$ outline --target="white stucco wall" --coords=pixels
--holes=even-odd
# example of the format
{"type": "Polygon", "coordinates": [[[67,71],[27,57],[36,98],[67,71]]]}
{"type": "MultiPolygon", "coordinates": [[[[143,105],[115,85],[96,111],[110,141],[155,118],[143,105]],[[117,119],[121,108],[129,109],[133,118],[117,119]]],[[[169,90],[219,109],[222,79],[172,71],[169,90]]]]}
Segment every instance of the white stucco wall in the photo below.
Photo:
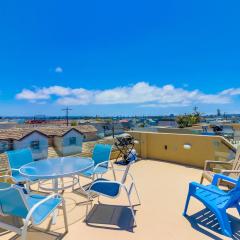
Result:
{"type": "Polygon", "coordinates": [[[82,144],[84,136],[77,131],[73,129],[72,130],[62,137],[54,137],[54,146],[56,150],[64,156],[67,155],[75,154],[83,152],[82,151],[82,144]],[[76,145],[70,145],[70,138],[72,137],[76,137],[76,145]]]}
{"type": "Polygon", "coordinates": [[[80,134],[80,133],[73,129],[63,137],[63,155],[67,155],[81,153],[82,151],[82,144],[84,136],[85,135],[80,134]],[[70,145],[70,138],[72,137],[76,137],[76,145],[70,145]]]}
{"type": "Polygon", "coordinates": [[[43,158],[47,158],[48,154],[48,138],[45,136],[36,132],[31,133],[31,134],[19,141],[17,141],[15,140],[13,145],[14,147],[14,149],[31,148],[31,142],[34,141],[38,141],[40,142],[39,149],[35,150],[36,149],[31,149],[32,151],[34,160],[43,159],[43,158]]]}

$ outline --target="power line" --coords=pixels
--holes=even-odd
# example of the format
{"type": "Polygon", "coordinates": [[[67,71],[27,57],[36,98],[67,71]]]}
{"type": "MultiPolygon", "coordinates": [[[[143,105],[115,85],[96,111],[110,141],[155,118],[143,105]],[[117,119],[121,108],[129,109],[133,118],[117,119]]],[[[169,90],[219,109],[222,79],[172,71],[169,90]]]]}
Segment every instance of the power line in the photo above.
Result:
{"type": "Polygon", "coordinates": [[[67,107],[64,109],[61,110],[66,112],[66,116],[67,126],[69,125],[69,111],[73,110],[68,107],[67,107]]]}

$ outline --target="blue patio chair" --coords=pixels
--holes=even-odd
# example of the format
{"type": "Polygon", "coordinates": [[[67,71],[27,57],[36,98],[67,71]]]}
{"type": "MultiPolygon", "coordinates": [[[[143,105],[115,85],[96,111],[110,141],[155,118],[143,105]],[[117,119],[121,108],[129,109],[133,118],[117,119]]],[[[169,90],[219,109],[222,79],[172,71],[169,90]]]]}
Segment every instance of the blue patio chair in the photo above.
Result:
{"type": "Polygon", "coordinates": [[[24,165],[33,162],[33,159],[31,150],[28,148],[24,149],[10,151],[7,151],[6,154],[8,158],[10,168],[12,177],[15,183],[25,183],[31,181],[37,181],[37,179],[29,179],[24,177],[20,174],[19,169],[24,165]]]}
{"type": "Polygon", "coordinates": [[[114,179],[116,178],[114,168],[111,161],[110,160],[112,148],[112,145],[104,144],[96,144],[94,147],[92,157],[94,164],[93,168],[90,169],[80,174],[86,177],[89,177],[93,179],[97,176],[99,175],[101,176],[107,172],[110,166],[113,172],[114,179]]]}
{"type": "Polygon", "coordinates": [[[47,196],[26,194],[23,188],[18,185],[12,185],[8,183],[4,182],[0,182],[0,215],[5,216],[11,216],[18,217],[23,219],[23,226],[19,228],[15,226],[2,222],[0,222],[0,228],[17,233],[21,236],[21,240],[25,240],[27,235],[27,231],[30,221],[33,226],[41,224],[48,216],[52,213],[61,205],[63,209],[64,220],[65,228],[65,233],[67,233],[68,229],[66,211],[64,200],[60,195],[56,194],[51,195],[47,196]]]}
{"type": "MultiPolygon", "coordinates": [[[[107,179],[101,178],[96,179],[90,186],[87,191],[88,193],[88,201],[91,201],[91,205],[92,204],[92,200],[91,195],[95,193],[99,196],[103,196],[111,198],[117,198],[119,195],[122,189],[124,190],[127,196],[129,204],[134,221],[134,222],[136,226],[136,220],[132,203],[130,197],[133,189],[135,189],[138,198],[139,204],[140,205],[141,203],[139,195],[133,178],[131,174],[129,172],[130,167],[134,162],[135,161],[131,161],[126,167],[125,169],[115,169],[115,171],[122,171],[123,175],[121,181],[115,181],[117,180],[112,181],[107,179]],[[128,188],[125,183],[126,183],[127,177],[130,177],[131,181],[130,187],[128,188]]],[[[88,211],[88,205],[87,203],[86,216],[86,223],[88,219],[88,217],[87,219],[88,211]]]]}
{"type": "Polygon", "coordinates": [[[189,185],[189,191],[187,197],[184,211],[182,215],[186,216],[189,203],[191,197],[195,198],[202,202],[206,207],[214,213],[218,220],[222,231],[225,235],[230,237],[232,236],[232,232],[228,217],[227,212],[226,212],[228,208],[237,208],[239,215],[240,213],[240,207],[239,203],[240,197],[240,178],[236,180],[224,175],[220,174],[215,174],[213,179],[212,184],[205,186],[195,182],[191,182],[189,185]],[[221,179],[235,184],[235,186],[231,191],[226,192],[218,188],[218,183],[221,179]]]}

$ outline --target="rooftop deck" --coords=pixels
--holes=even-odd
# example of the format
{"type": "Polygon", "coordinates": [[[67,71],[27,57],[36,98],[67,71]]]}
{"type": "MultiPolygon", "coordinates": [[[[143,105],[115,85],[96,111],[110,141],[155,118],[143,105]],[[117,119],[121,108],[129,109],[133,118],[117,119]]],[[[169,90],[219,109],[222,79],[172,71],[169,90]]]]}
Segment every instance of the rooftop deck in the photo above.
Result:
{"type": "MultiPolygon", "coordinates": [[[[142,205],[135,206],[137,223],[137,227],[131,228],[132,218],[129,210],[121,206],[127,205],[127,200],[122,192],[119,199],[108,199],[100,196],[100,206],[95,198],[94,202],[94,206],[89,216],[89,224],[84,223],[86,207],[86,198],[75,192],[68,191],[63,194],[66,200],[69,228],[69,232],[62,238],[65,240],[81,239],[102,240],[120,240],[127,239],[135,240],[144,239],[148,240],[157,239],[182,239],[186,240],[209,239],[228,239],[219,232],[217,223],[213,216],[198,202],[195,200],[190,201],[189,213],[190,217],[187,219],[182,216],[182,213],[188,188],[189,181],[199,181],[201,174],[201,170],[193,168],[165,162],[150,160],[141,160],[132,166],[131,172],[134,177],[141,197],[142,205]]],[[[54,240],[60,238],[46,233],[42,233],[31,230],[28,235],[28,239],[39,240],[54,240]]],[[[60,210],[57,224],[52,226],[50,230],[60,233],[64,232],[62,214],[60,210]]],[[[235,239],[240,239],[240,222],[232,216],[232,224],[235,235],[235,239]]],[[[1,240],[11,239],[14,235],[13,232],[0,237],[1,240]]],[[[49,223],[49,218],[41,227],[45,230],[49,223]]],[[[87,179],[81,178],[83,185],[87,179]]],[[[132,193],[133,200],[136,200],[134,193],[132,193]]],[[[233,216],[236,212],[230,212],[233,216]]]]}

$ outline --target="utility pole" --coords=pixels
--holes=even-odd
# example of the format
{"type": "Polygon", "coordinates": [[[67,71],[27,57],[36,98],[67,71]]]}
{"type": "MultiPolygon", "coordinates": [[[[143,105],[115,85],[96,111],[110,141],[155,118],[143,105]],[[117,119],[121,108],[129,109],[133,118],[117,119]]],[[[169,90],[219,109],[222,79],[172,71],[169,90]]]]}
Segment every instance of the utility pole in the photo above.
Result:
{"type": "Polygon", "coordinates": [[[114,140],[115,137],[115,132],[114,119],[112,122],[112,134],[114,140]]]}
{"type": "Polygon", "coordinates": [[[61,110],[66,112],[66,117],[67,127],[69,124],[69,111],[73,110],[68,107],[67,107],[64,109],[61,110]]]}
{"type": "Polygon", "coordinates": [[[198,107],[196,106],[195,105],[193,109],[194,113],[197,113],[198,111],[198,107]]]}

